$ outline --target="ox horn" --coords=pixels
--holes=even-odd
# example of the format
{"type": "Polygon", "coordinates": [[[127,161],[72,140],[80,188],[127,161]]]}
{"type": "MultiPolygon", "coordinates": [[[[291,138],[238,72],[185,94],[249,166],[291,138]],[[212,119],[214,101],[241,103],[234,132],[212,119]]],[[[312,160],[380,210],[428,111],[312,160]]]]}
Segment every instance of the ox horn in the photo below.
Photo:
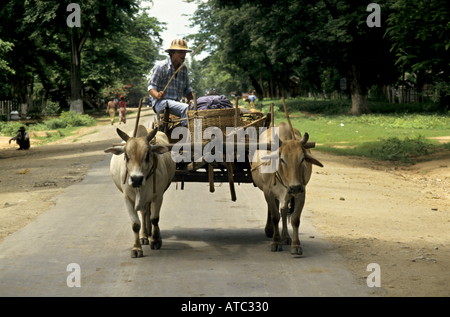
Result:
{"type": "Polygon", "coordinates": [[[154,138],[157,133],[158,130],[156,129],[154,129],[150,132],[149,132],[146,138],[149,143],[153,138],[154,138]]]}
{"type": "Polygon", "coordinates": [[[301,140],[300,141],[300,142],[303,148],[305,146],[309,139],[309,135],[306,131],[305,133],[301,140]]]}
{"type": "Polygon", "coordinates": [[[122,139],[122,141],[123,139],[126,143],[130,137],[128,137],[130,136],[118,128],[116,130],[118,134],[122,139]]]}

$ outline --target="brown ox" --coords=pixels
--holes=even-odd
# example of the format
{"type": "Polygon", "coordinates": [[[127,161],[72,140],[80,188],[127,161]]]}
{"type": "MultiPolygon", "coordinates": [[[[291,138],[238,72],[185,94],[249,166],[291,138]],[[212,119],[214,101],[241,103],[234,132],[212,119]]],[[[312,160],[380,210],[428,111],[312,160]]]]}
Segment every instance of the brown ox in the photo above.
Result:
{"type": "Polygon", "coordinates": [[[162,244],[158,223],[160,210],[163,199],[163,194],[170,185],[175,173],[176,165],[172,159],[171,154],[166,146],[169,142],[165,134],[156,130],[147,131],[144,126],[139,126],[136,137],[130,137],[124,132],[117,128],[117,133],[126,143],[122,146],[117,146],[106,149],[105,152],[114,154],[111,160],[110,169],[113,180],[117,187],[124,195],[125,201],[132,223],[132,228],[135,237],[131,257],[143,257],[142,244],[149,244],[148,238],[151,234],[150,245],[152,249],[160,249],[162,244]],[[149,143],[155,137],[156,145],[149,143]],[[140,214],[142,221],[138,219],[140,214]]]}
{"type": "MultiPolygon", "coordinates": [[[[302,255],[302,250],[298,234],[301,213],[305,202],[305,188],[310,179],[312,171],[312,163],[321,167],[324,166],[311,154],[310,150],[303,148],[309,137],[306,132],[303,138],[298,130],[294,129],[295,139],[293,141],[290,127],[284,121],[278,125],[281,145],[278,152],[268,155],[266,151],[255,151],[253,162],[252,176],[255,183],[264,193],[265,198],[268,205],[268,215],[265,230],[267,237],[273,237],[272,251],[282,251],[282,244],[291,244],[291,254],[298,255],[302,255]],[[276,172],[264,172],[263,169],[267,164],[267,159],[275,159],[279,160],[276,172]],[[291,222],[293,229],[293,239],[290,238],[287,228],[287,218],[288,212],[291,213],[291,222]],[[281,211],[282,223],[282,234],[280,235],[278,225],[280,218],[280,214],[279,207],[281,211]]],[[[270,141],[271,129],[268,129],[265,133],[261,134],[260,139],[270,141]]]]}

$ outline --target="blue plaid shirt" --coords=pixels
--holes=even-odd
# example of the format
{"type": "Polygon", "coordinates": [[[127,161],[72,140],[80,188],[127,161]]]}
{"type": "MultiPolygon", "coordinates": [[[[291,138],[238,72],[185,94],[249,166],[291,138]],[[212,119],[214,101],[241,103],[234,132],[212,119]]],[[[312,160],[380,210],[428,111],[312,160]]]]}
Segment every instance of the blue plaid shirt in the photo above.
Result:
{"type": "MultiPolygon", "coordinates": [[[[159,62],[153,67],[148,84],[148,91],[155,88],[157,92],[163,91],[165,87],[175,71],[174,67],[169,56],[168,59],[159,62]]],[[[165,92],[165,95],[163,99],[169,99],[177,101],[180,101],[183,96],[187,96],[187,95],[194,90],[190,87],[187,67],[184,65],[178,72],[172,80],[169,85],[165,92]]],[[[151,97],[152,101],[153,108],[159,100],[157,98],[151,97]]]]}

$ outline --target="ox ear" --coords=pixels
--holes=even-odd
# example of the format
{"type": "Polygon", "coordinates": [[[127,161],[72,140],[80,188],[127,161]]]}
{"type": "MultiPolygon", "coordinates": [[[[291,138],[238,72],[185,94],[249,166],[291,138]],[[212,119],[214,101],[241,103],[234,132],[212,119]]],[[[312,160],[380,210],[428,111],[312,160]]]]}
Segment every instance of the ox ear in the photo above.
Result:
{"type": "Polygon", "coordinates": [[[124,153],[125,151],[124,152],[125,147],[123,146],[114,146],[116,147],[111,147],[104,150],[105,153],[113,153],[115,155],[119,155],[124,153]]]}
{"type": "Polygon", "coordinates": [[[320,167],[323,167],[323,164],[314,157],[311,153],[305,152],[305,161],[312,164],[316,165],[320,167]]]}
{"type": "Polygon", "coordinates": [[[149,143],[153,138],[154,138],[158,131],[157,129],[153,129],[153,130],[149,132],[146,138],[149,143]]]}
{"type": "Polygon", "coordinates": [[[155,144],[157,145],[151,145],[151,152],[157,154],[163,154],[169,151],[169,150],[166,146],[159,144],[155,144]]]}
{"type": "Polygon", "coordinates": [[[129,134],[127,134],[118,128],[116,130],[118,134],[122,139],[122,141],[123,139],[126,143],[130,137],[127,135],[129,134]]]}

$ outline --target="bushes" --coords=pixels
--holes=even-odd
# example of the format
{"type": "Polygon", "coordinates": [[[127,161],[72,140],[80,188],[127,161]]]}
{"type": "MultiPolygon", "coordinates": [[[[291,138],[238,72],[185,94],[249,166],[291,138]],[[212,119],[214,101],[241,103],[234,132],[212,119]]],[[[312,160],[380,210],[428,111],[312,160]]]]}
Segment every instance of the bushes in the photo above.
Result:
{"type": "Polygon", "coordinates": [[[85,126],[91,126],[96,124],[97,122],[96,120],[88,115],[85,115],[71,111],[67,112],[62,112],[59,120],[65,121],[68,127],[85,126]]]}
{"type": "MultiPolygon", "coordinates": [[[[289,112],[305,111],[312,113],[318,113],[322,114],[329,115],[343,114],[348,112],[351,108],[351,101],[345,99],[320,100],[306,100],[298,97],[296,98],[292,98],[286,99],[286,105],[289,112]]],[[[284,113],[284,110],[282,102],[280,99],[265,99],[262,103],[265,108],[271,105],[269,104],[274,102],[274,109],[280,111],[284,113]]]]}
{"type": "MultiPolygon", "coordinates": [[[[327,115],[343,115],[348,113],[352,107],[351,100],[347,99],[315,100],[309,100],[298,97],[286,99],[286,104],[289,112],[303,111],[327,115]]],[[[430,102],[426,103],[389,103],[386,101],[372,101],[368,101],[369,108],[372,114],[401,114],[424,113],[436,113],[440,111],[439,104],[430,102]]],[[[273,102],[275,110],[284,111],[281,99],[265,99],[262,103],[266,112],[271,102],[273,102]]]]}
{"type": "MultiPolygon", "coordinates": [[[[389,128],[414,129],[447,129],[450,125],[450,115],[424,114],[406,114],[402,115],[394,114],[390,115],[386,114],[367,114],[369,115],[353,116],[336,116],[332,119],[344,123],[366,124],[368,125],[389,128]]],[[[331,117],[325,116],[327,117],[313,118],[315,120],[331,120],[331,117]]]]}
{"type": "MultiPolygon", "coordinates": [[[[85,115],[71,111],[67,112],[62,112],[60,118],[56,118],[40,123],[28,126],[27,130],[30,131],[34,130],[35,131],[56,130],[73,127],[84,126],[92,126],[97,124],[96,120],[88,115],[85,115]]],[[[0,122],[0,133],[4,135],[15,135],[17,131],[23,123],[11,121],[9,122],[0,122]]]]}
{"type": "Polygon", "coordinates": [[[417,138],[411,138],[407,137],[402,140],[396,137],[384,139],[377,143],[377,147],[370,151],[373,157],[377,159],[383,160],[398,161],[405,163],[413,163],[412,156],[419,156],[426,155],[430,154],[434,152],[436,147],[432,142],[419,135],[417,138]]]}
{"type": "Polygon", "coordinates": [[[50,100],[48,100],[47,103],[45,110],[45,115],[49,116],[52,115],[56,115],[59,113],[60,109],[60,108],[59,104],[50,100]]]}
{"type": "Polygon", "coordinates": [[[62,112],[60,118],[55,118],[44,122],[44,128],[39,130],[46,130],[44,129],[53,130],[67,128],[69,127],[88,126],[96,125],[97,121],[93,118],[88,115],[73,112],[72,110],[68,112],[62,112]]]}
{"type": "Polygon", "coordinates": [[[44,123],[42,128],[38,130],[53,130],[58,129],[65,128],[68,126],[67,121],[64,120],[59,118],[55,118],[47,121],[44,123]]]}
{"type": "Polygon", "coordinates": [[[5,135],[11,136],[15,136],[20,127],[24,125],[19,122],[13,122],[9,121],[11,122],[0,122],[0,132],[5,135]]]}
{"type": "Polygon", "coordinates": [[[434,103],[430,102],[426,103],[403,103],[401,104],[397,103],[379,102],[375,102],[369,101],[369,108],[372,113],[382,113],[386,114],[395,113],[399,114],[408,113],[439,112],[439,104],[434,103]]]}

